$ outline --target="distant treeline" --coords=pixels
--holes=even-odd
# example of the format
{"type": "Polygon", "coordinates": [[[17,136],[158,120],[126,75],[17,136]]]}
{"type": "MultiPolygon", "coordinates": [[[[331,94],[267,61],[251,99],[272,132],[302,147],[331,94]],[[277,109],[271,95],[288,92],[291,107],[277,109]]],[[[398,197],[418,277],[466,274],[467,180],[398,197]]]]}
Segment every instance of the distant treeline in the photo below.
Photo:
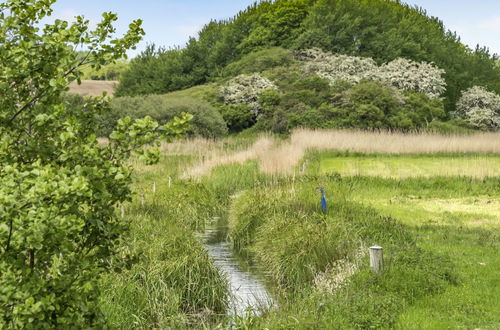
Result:
{"type": "Polygon", "coordinates": [[[266,48],[276,46],[291,49],[302,49],[316,47],[335,53],[371,57],[380,64],[402,57],[418,61],[432,62],[446,71],[447,90],[444,95],[446,112],[453,111],[460,92],[474,85],[480,85],[500,93],[500,69],[497,56],[490,54],[488,49],[479,47],[473,50],[462,44],[457,34],[446,30],[439,18],[429,17],[423,9],[409,6],[398,1],[377,0],[278,0],[256,3],[229,20],[209,22],[200,32],[197,38],[190,39],[185,48],[167,49],[150,46],[130,63],[130,69],[122,75],[117,91],[118,96],[129,96],[149,94],[159,94],[182,89],[208,82],[222,76],[227,65],[250,53],[266,48]]]}

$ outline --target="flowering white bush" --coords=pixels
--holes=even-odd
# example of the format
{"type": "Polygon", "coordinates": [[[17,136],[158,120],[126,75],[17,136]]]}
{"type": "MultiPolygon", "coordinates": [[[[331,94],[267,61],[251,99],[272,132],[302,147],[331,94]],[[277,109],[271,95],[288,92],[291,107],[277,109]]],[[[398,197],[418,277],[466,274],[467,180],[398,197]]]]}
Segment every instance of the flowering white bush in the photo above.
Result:
{"type": "Polygon", "coordinates": [[[240,75],[231,80],[228,85],[224,86],[221,90],[221,94],[225,104],[247,104],[251,107],[254,114],[255,115],[259,114],[261,107],[258,101],[259,96],[265,89],[277,89],[276,85],[266,78],[257,73],[249,75],[240,75]]]}
{"type": "Polygon", "coordinates": [[[363,79],[380,81],[388,85],[404,90],[411,90],[424,93],[433,98],[439,97],[446,89],[446,84],[443,75],[445,71],[436,67],[430,63],[422,62],[418,63],[404,58],[400,58],[385,64],[379,67],[372,58],[359,57],[328,53],[316,48],[300,51],[296,57],[304,63],[304,69],[306,73],[314,73],[321,77],[326,79],[332,84],[338,80],[344,80],[351,83],[358,83],[363,79]]]}
{"type": "Polygon", "coordinates": [[[489,129],[496,130],[500,129],[500,96],[479,86],[474,86],[465,91],[457,103],[456,110],[454,114],[455,117],[464,119],[477,128],[482,129],[489,129]]]}
{"type": "Polygon", "coordinates": [[[445,71],[429,63],[423,62],[417,62],[403,58],[399,58],[388,63],[384,64],[378,68],[377,78],[383,82],[390,85],[403,90],[411,90],[427,94],[431,98],[437,98],[446,91],[446,83],[443,77],[445,71]]]}
{"type": "Polygon", "coordinates": [[[338,80],[343,80],[352,83],[357,83],[364,79],[373,79],[376,74],[378,68],[374,60],[370,58],[357,57],[338,54],[327,53],[317,48],[300,51],[297,55],[297,58],[303,61],[306,73],[314,73],[321,77],[326,79],[332,84],[338,80]]]}

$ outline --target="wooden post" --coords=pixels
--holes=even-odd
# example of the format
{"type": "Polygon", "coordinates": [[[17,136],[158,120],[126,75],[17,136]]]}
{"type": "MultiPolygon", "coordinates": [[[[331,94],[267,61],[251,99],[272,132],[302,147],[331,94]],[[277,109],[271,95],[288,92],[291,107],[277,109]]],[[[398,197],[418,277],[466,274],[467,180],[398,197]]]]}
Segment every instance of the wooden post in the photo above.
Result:
{"type": "Polygon", "coordinates": [[[170,188],[172,183],[172,179],[171,176],[169,176],[168,181],[168,187],[170,188]]]}
{"type": "Polygon", "coordinates": [[[125,211],[123,203],[120,207],[121,215],[122,219],[125,215],[125,211]]]}
{"type": "Polygon", "coordinates": [[[375,273],[379,273],[383,271],[383,248],[379,246],[373,246],[369,248],[370,254],[370,265],[372,269],[375,273]]]}
{"type": "Polygon", "coordinates": [[[141,206],[144,206],[145,204],[145,199],[144,194],[141,194],[141,206]]]}
{"type": "Polygon", "coordinates": [[[152,190],[153,194],[157,193],[156,192],[156,183],[157,182],[153,181],[152,190]]]}

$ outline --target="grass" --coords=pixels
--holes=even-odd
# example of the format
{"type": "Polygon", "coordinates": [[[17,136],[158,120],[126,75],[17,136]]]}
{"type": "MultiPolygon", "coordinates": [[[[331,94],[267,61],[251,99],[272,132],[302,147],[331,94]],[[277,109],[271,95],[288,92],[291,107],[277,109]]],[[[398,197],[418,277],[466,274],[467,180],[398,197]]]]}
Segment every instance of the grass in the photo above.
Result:
{"type": "MultiPolygon", "coordinates": [[[[457,154],[473,153],[478,155],[487,154],[500,154],[500,133],[479,133],[461,136],[457,135],[443,135],[428,133],[419,133],[407,134],[381,131],[377,132],[352,131],[344,130],[312,130],[300,129],[293,132],[288,140],[282,141],[272,136],[264,136],[256,140],[253,145],[234,153],[229,153],[214,152],[201,160],[198,164],[185,171],[185,177],[197,177],[209,174],[214,167],[232,163],[242,163],[249,160],[257,160],[261,171],[265,173],[281,175],[294,173],[301,162],[309,152],[314,151],[326,152],[331,151],[353,153],[382,154],[399,155],[404,154],[433,155],[438,153],[457,154]]],[[[472,164],[471,172],[477,171],[476,164],[472,164]]],[[[497,166],[495,160],[489,167],[497,166]]],[[[492,174],[498,173],[495,167],[492,174]]],[[[489,171],[483,174],[488,175],[489,171]]]]}
{"type": "Polygon", "coordinates": [[[387,178],[425,177],[442,176],[464,176],[478,178],[500,176],[500,156],[469,155],[459,156],[451,156],[435,155],[425,156],[421,155],[411,156],[379,156],[339,156],[333,157],[323,156],[321,160],[320,167],[321,173],[337,172],[344,176],[377,176],[387,178]]]}
{"type": "MultiPolygon", "coordinates": [[[[163,158],[160,164],[148,167],[132,162],[138,174],[135,200],[124,208],[133,230],[122,247],[139,253],[140,258],[126,270],[108,276],[103,282],[103,305],[113,327],[218,328],[267,328],[271,329],[306,328],[381,328],[414,329],[468,328],[495,329],[500,327],[500,286],[498,272],[500,268],[500,177],[498,173],[498,140],[485,140],[483,135],[472,135],[460,146],[451,141],[459,137],[437,137],[438,147],[413,146],[413,151],[420,150],[424,154],[397,154],[395,144],[389,145],[387,154],[376,153],[376,143],[368,150],[361,150],[361,142],[335,140],[336,147],[320,148],[313,152],[306,145],[318,145],[316,137],[299,143],[299,153],[288,157],[286,150],[292,152],[294,136],[286,142],[270,136],[232,137],[220,140],[189,140],[162,147],[163,158]],[[196,233],[203,229],[206,220],[216,216],[227,219],[230,239],[237,252],[266,271],[265,277],[278,306],[261,315],[230,319],[225,315],[226,289],[223,276],[217,271],[196,238],[196,233]],[[369,269],[367,247],[373,244],[383,245],[386,265],[383,276],[375,276],[369,269]],[[326,189],[329,208],[327,216],[320,212],[318,186],[326,189]],[[283,164],[275,167],[276,171],[266,171],[262,159],[283,164]],[[154,196],[151,192],[152,182],[157,182],[158,191],[154,196]],[[304,173],[297,173],[300,163],[307,163],[304,173]],[[202,168],[197,175],[185,175],[196,168],[202,168]],[[140,194],[145,194],[145,206],[140,205],[140,194]],[[358,143],[357,147],[347,148],[337,146],[358,143]],[[405,175],[405,168],[412,166],[411,174],[405,175]],[[172,178],[172,187],[167,187],[168,177],[172,178]],[[486,144],[478,148],[478,140],[486,144]]],[[[427,143],[429,136],[409,138],[427,143]]],[[[377,136],[367,135],[364,143],[377,136]]]]}

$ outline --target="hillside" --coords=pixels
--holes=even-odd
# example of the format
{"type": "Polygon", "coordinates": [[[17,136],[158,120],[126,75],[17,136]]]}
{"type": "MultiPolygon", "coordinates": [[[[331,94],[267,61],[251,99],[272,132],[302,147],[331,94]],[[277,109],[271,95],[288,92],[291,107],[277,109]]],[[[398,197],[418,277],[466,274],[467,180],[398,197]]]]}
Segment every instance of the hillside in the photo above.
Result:
{"type": "Polygon", "coordinates": [[[184,48],[169,50],[152,46],[131,62],[130,70],[123,75],[117,90],[119,96],[129,95],[160,94],[217,80],[224,76],[224,68],[247,55],[268,48],[277,46],[292,50],[319,48],[326,52],[372,58],[378,65],[401,58],[432,63],[443,70],[447,88],[443,96],[446,113],[453,112],[462,91],[475,85],[480,85],[496,93],[500,93],[500,69],[496,63],[497,59],[485,48],[470,49],[461,43],[458,35],[447,30],[438,18],[430,17],[422,8],[414,8],[396,1],[382,0],[279,0],[256,3],[229,20],[209,22],[200,32],[197,38],[192,38],[184,48]]]}

